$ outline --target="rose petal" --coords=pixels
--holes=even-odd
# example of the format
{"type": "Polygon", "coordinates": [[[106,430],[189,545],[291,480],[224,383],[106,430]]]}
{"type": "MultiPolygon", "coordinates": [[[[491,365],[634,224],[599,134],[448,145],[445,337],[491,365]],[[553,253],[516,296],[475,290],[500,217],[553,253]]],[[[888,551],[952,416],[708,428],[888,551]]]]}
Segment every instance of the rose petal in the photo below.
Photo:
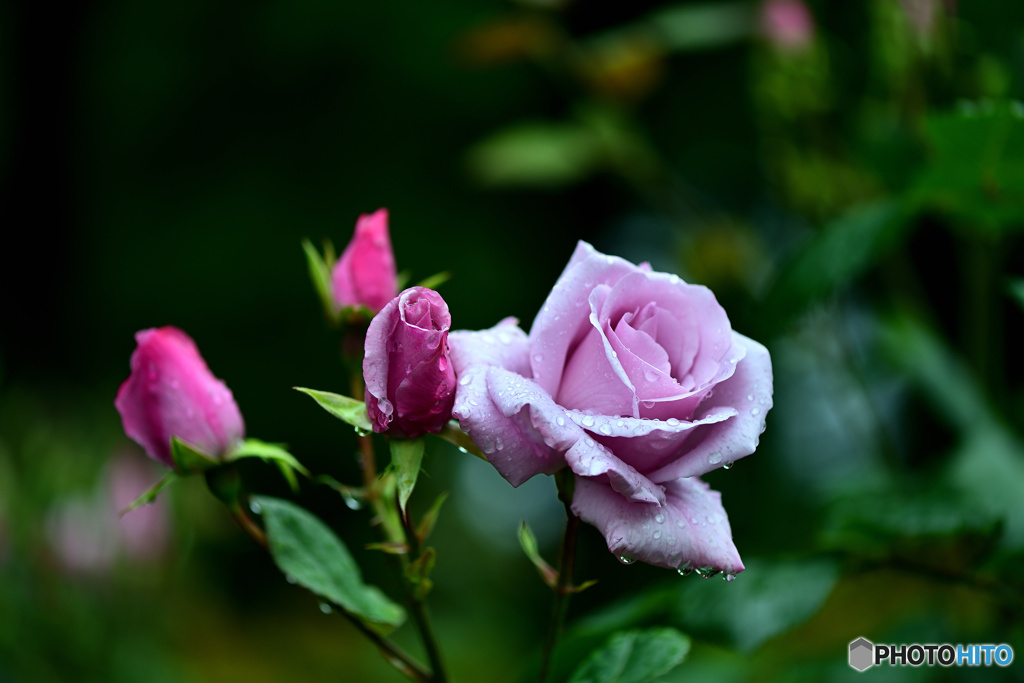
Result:
{"type": "Polygon", "coordinates": [[[633,392],[615,372],[608,360],[604,341],[599,330],[592,328],[588,334],[573,352],[564,370],[562,379],[556,399],[557,403],[563,407],[609,415],[632,415],[633,392]]]}
{"type": "Polygon", "coordinates": [[[600,481],[577,476],[572,509],[581,519],[595,526],[604,534],[609,550],[616,555],[663,567],[676,568],[690,563],[693,568],[710,566],[716,570],[735,575],[745,568],[734,545],[727,516],[722,506],[720,493],[710,490],[707,484],[696,478],[685,478],[665,483],[665,505],[631,502],[600,481]]]}
{"type": "Polygon", "coordinates": [[[566,414],[574,422],[592,434],[599,441],[611,450],[620,460],[644,474],[656,470],[677,457],[677,453],[687,439],[699,432],[700,428],[727,420],[736,415],[736,410],[723,405],[711,411],[700,420],[686,422],[671,417],[667,421],[586,414],[578,411],[570,411],[566,414]]]}
{"type": "Polygon", "coordinates": [[[531,348],[530,352],[531,376],[551,395],[558,395],[560,383],[569,350],[579,344],[588,333],[591,327],[588,317],[590,303],[587,297],[598,284],[612,285],[627,274],[640,271],[637,267],[623,259],[598,253],[589,243],[580,241],[568,265],[559,278],[533,323],[530,334],[531,348]]]}
{"type": "Polygon", "coordinates": [[[518,322],[514,317],[504,319],[491,329],[476,331],[455,330],[449,334],[450,357],[457,374],[460,378],[467,369],[488,366],[502,367],[513,372],[526,376],[530,376],[529,340],[526,334],[518,326],[518,322]]]}
{"type": "Polygon", "coordinates": [[[653,481],[662,483],[683,477],[698,476],[753,453],[758,444],[760,434],[764,431],[766,414],[772,406],[772,376],[770,356],[765,346],[733,331],[734,343],[745,348],[746,354],[736,365],[735,374],[715,386],[713,395],[698,407],[696,418],[702,418],[723,407],[735,407],[738,413],[730,419],[703,427],[689,441],[685,452],[676,460],[647,475],[653,481]]]}

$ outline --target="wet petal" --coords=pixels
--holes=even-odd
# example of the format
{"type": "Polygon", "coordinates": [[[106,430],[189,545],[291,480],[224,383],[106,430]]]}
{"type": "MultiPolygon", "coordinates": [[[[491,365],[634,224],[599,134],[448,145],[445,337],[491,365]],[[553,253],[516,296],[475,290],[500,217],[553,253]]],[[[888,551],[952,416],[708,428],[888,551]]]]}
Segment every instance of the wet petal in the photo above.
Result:
{"type": "Polygon", "coordinates": [[[745,348],[745,356],[735,364],[735,371],[733,375],[715,386],[712,397],[705,400],[698,409],[695,417],[700,419],[724,407],[734,408],[738,413],[727,420],[703,427],[689,439],[685,452],[679,458],[648,475],[653,481],[662,483],[683,477],[698,476],[753,453],[758,444],[760,434],[764,431],[766,414],[772,406],[772,376],[770,356],[765,346],[733,331],[734,343],[745,348]]]}
{"type": "Polygon", "coordinates": [[[615,555],[642,561],[654,565],[672,568],[689,565],[694,568],[707,567],[730,574],[738,574],[744,567],[734,544],[727,516],[722,506],[720,493],[710,490],[707,484],[696,478],[684,478],[665,484],[665,504],[661,505],[628,501],[601,481],[577,476],[572,510],[583,520],[597,527],[605,537],[608,548],[615,555]]]}

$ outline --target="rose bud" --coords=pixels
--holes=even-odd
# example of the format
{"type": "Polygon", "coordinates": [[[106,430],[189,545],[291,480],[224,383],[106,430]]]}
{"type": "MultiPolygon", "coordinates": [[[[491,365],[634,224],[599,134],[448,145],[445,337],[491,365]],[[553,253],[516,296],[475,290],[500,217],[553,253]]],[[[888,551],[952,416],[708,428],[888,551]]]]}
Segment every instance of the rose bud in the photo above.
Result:
{"type": "Polygon", "coordinates": [[[762,5],[761,14],[761,29],[770,44],[783,51],[798,51],[808,46],[814,38],[814,24],[809,9],[801,0],[769,0],[762,5]]]}
{"type": "Polygon", "coordinates": [[[169,326],[140,331],[136,335],[137,346],[131,357],[131,375],[120,387],[114,404],[121,415],[126,434],[142,446],[150,457],[171,468],[176,468],[172,455],[171,437],[176,437],[194,450],[214,460],[220,460],[244,438],[244,423],[231,392],[222,381],[213,376],[191,338],[178,328],[169,326]]]}
{"type": "Polygon", "coordinates": [[[449,361],[448,335],[450,327],[449,307],[437,292],[418,286],[407,289],[388,303],[370,322],[365,339],[363,373],[366,386],[366,405],[374,431],[414,437],[430,432],[439,432],[450,419],[455,395],[454,371],[449,361]]]}
{"type": "Polygon", "coordinates": [[[381,209],[374,213],[361,215],[357,222],[354,235],[332,270],[332,285],[334,298],[339,307],[365,306],[373,312],[380,310],[397,295],[397,272],[388,230],[388,213],[386,209],[381,209]]]}
{"type": "Polygon", "coordinates": [[[488,331],[451,333],[452,361],[459,378],[454,417],[502,475],[515,487],[538,473],[551,474],[567,466],[576,475],[572,511],[604,534],[609,549],[626,564],[636,560],[706,576],[721,572],[731,578],[743,569],[719,495],[698,477],[754,453],[773,400],[770,354],[762,345],[734,331],[726,314],[709,289],[684,282],[679,277],[597,252],[591,245],[581,241],[527,334],[510,318],[488,331]]]}

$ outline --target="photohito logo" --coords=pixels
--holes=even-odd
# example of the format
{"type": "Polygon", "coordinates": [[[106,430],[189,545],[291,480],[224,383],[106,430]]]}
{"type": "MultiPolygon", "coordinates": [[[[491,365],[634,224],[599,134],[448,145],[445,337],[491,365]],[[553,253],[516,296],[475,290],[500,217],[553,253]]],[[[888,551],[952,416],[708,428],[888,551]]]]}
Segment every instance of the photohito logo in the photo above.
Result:
{"type": "Polygon", "coordinates": [[[937,664],[944,667],[955,666],[1010,666],[1014,657],[1013,648],[1006,644],[913,644],[905,645],[883,644],[875,644],[860,636],[849,644],[849,665],[860,673],[875,665],[886,664],[893,666],[933,666],[937,664]]]}

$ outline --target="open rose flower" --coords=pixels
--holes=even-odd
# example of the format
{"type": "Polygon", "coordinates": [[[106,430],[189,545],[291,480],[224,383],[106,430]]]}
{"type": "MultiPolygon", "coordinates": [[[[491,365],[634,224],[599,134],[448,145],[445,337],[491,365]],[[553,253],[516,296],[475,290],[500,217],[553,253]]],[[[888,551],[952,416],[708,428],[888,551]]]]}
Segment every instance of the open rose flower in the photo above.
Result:
{"type": "Polygon", "coordinates": [[[192,339],[180,329],[168,326],[140,331],[135,335],[137,346],[131,357],[131,374],[118,390],[115,405],[121,416],[126,434],[141,445],[150,457],[174,469],[170,440],[175,437],[212,459],[219,460],[242,441],[245,431],[243,420],[231,392],[224,383],[211,373],[192,339]]]}
{"type": "Polygon", "coordinates": [[[416,286],[405,290],[390,302],[372,319],[366,333],[363,371],[366,388],[366,406],[374,431],[410,437],[439,432],[450,419],[455,395],[455,374],[450,362],[448,338],[451,320],[447,304],[436,291],[416,286]]]}
{"type": "Polygon", "coordinates": [[[371,214],[363,214],[358,218],[353,237],[332,270],[332,292],[338,307],[363,305],[376,313],[398,294],[396,266],[388,230],[388,213],[386,209],[381,209],[371,214]]]}
{"type": "Polygon", "coordinates": [[[515,487],[538,473],[551,474],[568,465],[576,476],[572,511],[604,533],[609,549],[627,563],[637,559],[656,565],[733,576],[743,569],[719,495],[697,477],[754,452],[773,400],[770,357],[764,346],[731,330],[728,317],[709,290],[602,253],[581,241],[527,335],[509,318],[489,330],[452,332],[450,340],[458,386],[453,415],[501,474],[515,487]]]}

